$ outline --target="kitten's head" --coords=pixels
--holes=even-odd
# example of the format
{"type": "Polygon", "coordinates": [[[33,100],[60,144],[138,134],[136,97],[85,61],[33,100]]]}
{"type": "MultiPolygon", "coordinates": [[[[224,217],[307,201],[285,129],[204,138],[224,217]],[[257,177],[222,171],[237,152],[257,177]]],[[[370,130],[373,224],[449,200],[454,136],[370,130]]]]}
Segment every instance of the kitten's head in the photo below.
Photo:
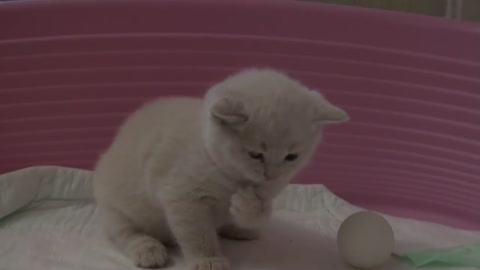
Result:
{"type": "Polygon", "coordinates": [[[348,115],[342,110],[331,104],[317,92],[308,89],[296,81],[281,73],[271,70],[250,69],[236,74],[213,86],[206,95],[204,138],[208,151],[218,166],[232,174],[237,175],[243,179],[260,184],[266,181],[274,181],[281,178],[292,177],[309,161],[321,137],[322,127],[327,124],[344,122],[348,120],[348,115]]]}

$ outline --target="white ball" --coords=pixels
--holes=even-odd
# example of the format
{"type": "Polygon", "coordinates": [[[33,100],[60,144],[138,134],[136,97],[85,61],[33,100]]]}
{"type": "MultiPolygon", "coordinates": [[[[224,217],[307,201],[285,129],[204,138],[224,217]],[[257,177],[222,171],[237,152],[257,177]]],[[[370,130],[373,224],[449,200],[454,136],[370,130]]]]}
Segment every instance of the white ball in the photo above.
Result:
{"type": "Polygon", "coordinates": [[[354,214],[345,219],[341,225],[337,234],[337,239],[338,251],[345,261],[352,266],[364,269],[368,269],[378,267],[387,262],[393,252],[394,244],[394,234],[392,228],[386,220],[381,215],[371,212],[363,211],[354,214]]]}

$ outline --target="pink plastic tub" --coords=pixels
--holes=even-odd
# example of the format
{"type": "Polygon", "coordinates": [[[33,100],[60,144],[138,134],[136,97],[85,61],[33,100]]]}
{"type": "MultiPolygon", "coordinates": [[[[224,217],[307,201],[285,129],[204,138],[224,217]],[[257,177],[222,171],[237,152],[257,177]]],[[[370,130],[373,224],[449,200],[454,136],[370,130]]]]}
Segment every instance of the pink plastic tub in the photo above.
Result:
{"type": "Polygon", "coordinates": [[[301,183],[322,183],[352,203],[393,214],[428,220],[471,229],[480,229],[480,26],[435,18],[354,8],[288,1],[247,1],[121,0],[41,1],[2,2],[0,9],[0,171],[5,172],[33,165],[60,165],[91,169],[97,156],[108,144],[122,119],[144,101],[157,96],[176,95],[201,96],[209,85],[244,67],[256,66],[282,69],[313,87],[320,89],[334,102],[344,107],[353,118],[349,124],[330,128],[318,156],[311,167],[296,180],[301,183]]]}

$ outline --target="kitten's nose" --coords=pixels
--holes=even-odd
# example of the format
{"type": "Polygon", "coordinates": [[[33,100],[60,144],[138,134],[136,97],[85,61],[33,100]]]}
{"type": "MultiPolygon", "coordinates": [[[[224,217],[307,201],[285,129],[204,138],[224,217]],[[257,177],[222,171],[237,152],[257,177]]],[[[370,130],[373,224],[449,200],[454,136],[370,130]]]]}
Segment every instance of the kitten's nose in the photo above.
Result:
{"type": "Polygon", "coordinates": [[[273,177],[266,172],[265,171],[264,176],[266,181],[270,181],[274,179],[273,177]]]}
{"type": "Polygon", "coordinates": [[[278,168],[276,166],[272,165],[266,165],[264,169],[264,176],[266,181],[270,181],[274,180],[279,177],[280,172],[278,168]]]}

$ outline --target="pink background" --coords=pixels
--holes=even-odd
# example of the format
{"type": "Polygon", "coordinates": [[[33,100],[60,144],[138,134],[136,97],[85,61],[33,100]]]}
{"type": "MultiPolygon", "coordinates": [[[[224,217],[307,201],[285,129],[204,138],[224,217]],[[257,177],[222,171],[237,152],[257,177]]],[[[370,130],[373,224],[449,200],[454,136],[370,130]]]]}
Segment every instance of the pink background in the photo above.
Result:
{"type": "Polygon", "coordinates": [[[99,152],[107,146],[122,119],[144,101],[153,97],[171,95],[201,96],[209,85],[242,68],[251,66],[272,67],[284,70],[314,88],[321,89],[329,99],[346,109],[352,117],[351,123],[330,128],[314,164],[295,180],[300,183],[322,183],[350,202],[388,213],[435,221],[462,227],[480,229],[480,26],[441,19],[389,12],[288,1],[224,1],[164,0],[36,1],[0,3],[0,173],[34,165],[60,165],[91,169],[99,152]]]}

